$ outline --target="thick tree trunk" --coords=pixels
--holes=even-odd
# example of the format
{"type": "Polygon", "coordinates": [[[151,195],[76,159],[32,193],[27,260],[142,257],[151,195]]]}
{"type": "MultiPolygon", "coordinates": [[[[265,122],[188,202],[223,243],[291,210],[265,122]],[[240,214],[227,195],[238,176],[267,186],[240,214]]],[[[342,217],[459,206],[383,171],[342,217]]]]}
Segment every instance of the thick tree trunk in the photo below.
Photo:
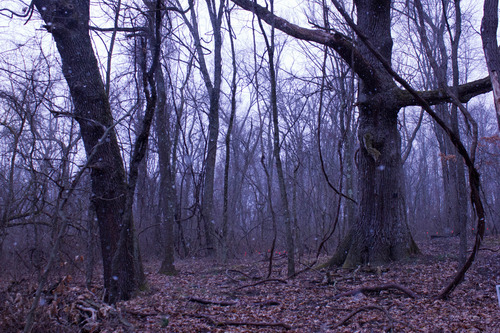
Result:
{"type": "MultiPolygon", "coordinates": [[[[74,106],[74,116],[79,123],[82,137],[87,155],[96,150],[91,164],[92,196],[99,227],[104,274],[104,287],[109,294],[113,278],[111,267],[114,255],[117,249],[125,204],[125,200],[127,188],[124,168],[115,132],[111,127],[114,125],[109,102],[104,87],[95,55],[93,51],[88,27],[89,15],[89,0],[74,0],[70,1],[52,0],[35,0],[34,3],[46,24],[45,28],[52,34],[62,61],[62,70],[69,87],[74,106]],[[100,140],[107,133],[105,140],[100,140]]],[[[123,279],[135,282],[134,271],[126,264],[121,270],[123,279]]],[[[119,294],[126,298],[130,296],[130,290],[120,290],[119,294]]],[[[106,300],[117,300],[108,294],[106,300]]]]}
{"type": "Polygon", "coordinates": [[[356,224],[352,227],[351,232],[352,241],[343,266],[351,267],[360,264],[380,264],[402,259],[417,252],[418,250],[412,238],[407,224],[404,185],[404,175],[401,158],[401,141],[397,126],[397,112],[385,109],[381,106],[376,110],[377,106],[363,106],[361,109],[358,136],[361,143],[362,143],[359,156],[359,216],[356,224]]]}
{"type": "MultiPolygon", "coordinates": [[[[382,67],[382,65],[366,47],[362,42],[359,48],[365,58],[386,77],[380,82],[363,81],[360,85],[358,100],[360,107],[358,137],[360,144],[358,175],[358,189],[359,215],[348,236],[350,240],[349,251],[334,255],[337,262],[345,256],[343,266],[350,267],[360,264],[381,264],[401,259],[419,251],[411,236],[407,223],[404,183],[404,174],[401,157],[401,140],[397,124],[397,117],[399,108],[390,96],[380,96],[393,89],[393,80],[382,67]]],[[[356,0],[358,28],[366,34],[375,48],[390,62],[392,53],[391,20],[390,12],[391,0],[356,0]]]]}
{"type": "Polygon", "coordinates": [[[484,10],[481,28],[481,34],[484,52],[493,89],[494,102],[499,132],[500,130],[500,51],[498,48],[497,38],[498,20],[498,0],[484,0],[484,10]]]}

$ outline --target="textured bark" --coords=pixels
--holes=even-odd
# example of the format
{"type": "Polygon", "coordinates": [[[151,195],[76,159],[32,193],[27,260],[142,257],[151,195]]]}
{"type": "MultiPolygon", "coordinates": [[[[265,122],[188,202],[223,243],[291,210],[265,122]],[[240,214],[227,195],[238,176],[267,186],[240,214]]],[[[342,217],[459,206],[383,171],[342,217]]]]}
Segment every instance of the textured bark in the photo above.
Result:
{"type": "Polygon", "coordinates": [[[352,227],[352,241],[343,266],[350,267],[364,263],[379,264],[402,259],[419,252],[410,234],[407,223],[403,171],[401,157],[401,141],[397,126],[397,113],[385,109],[379,105],[362,105],[358,133],[359,140],[363,143],[359,155],[359,167],[360,173],[358,178],[359,196],[359,214],[357,222],[352,227]]]}
{"type": "Polygon", "coordinates": [[[497,38],[498,18],[498,0],[485,0],[483,10],[484,8],[483,18],[481,28],[481,34],[484,52],[493,89],[494,101],[499,131],[500,129],[500,52],[498,48],[497,38]]]}
{"type": "MultiPolygon", "coordinates": [[[[74,106],[74,115],[79,124],[82,137],[87,155],[98,145],[97,149],[90,162],[92,186],[92,200],[94,205],[99,227],[104,273],[104,286],[107,292],[106,300],[117,300],[109,294],[113,278],[111,267],[113,259],[117,249],[125,206],[125,200],[127,188],[124,168],[115,132],[111,129],[108,136],[104,142],[99,141],[107,129],[114,125],[109,102],[104,87],[95,55],[93,51],[88,27],[89,17],[89,0],[73,0],[69,1],[55,0],[35,0],[34,4],[45,22],[45,27],[53,36],[62,61],[62,70],[69,87],[74,106]]],[[[121,268],[123,278],[129,281],[135,280],[134,273],[128,266],[121,268]]],[[[129,297],[131,290],[120,290],[120,294],[125,298],[129,297]]],[[[134,288],[133,286],[126,286],[127,289],[134,288]]]]}
{"type": "MultiPolygon", "coordinates": [[[[363,80],[359,93],[360,110],[359,119],[358,137],[360,144],[358,185],[359,191],[359,214],[357,222],[352,227],[352,242],[343,265],[350,267],[363,263],[379,264],[402,259],[419,251],[411,236],[407,223],[404,184],[404,175],[401,157],[401,140],[397,124],[398,107],[396,101],[381,101],[378,94],[391,91],[395,83],[369,49],[361,43],[359,47],[360,52],[384,78],[385,83],[381,85],[370,80],[363,80]]],[[[358,28],[371,40],[373,45],[390,64],[392,52],[391,24],[390,15],[391,1],[363,1],[356,1],[358,28]]]]}
{"type": "Polygon", "coordinates": [[[174,264],[174,229],[176,214],[176,195],[175,170],[175,157],[172,150],[176,148],[171,137],[173,133],[170,119],[171,113],[166,100],[166,85],[161,65],[156,70],[156,81],[158,93],[158,102],[156,116],[156,128],[158,143],[158,151],[160,175],[160,200],[161,219],[165,235],[165,243],[163,246],[163,251],[164,255],[159,272],[168,275],[173,275],[177,274],[174,264]]]}

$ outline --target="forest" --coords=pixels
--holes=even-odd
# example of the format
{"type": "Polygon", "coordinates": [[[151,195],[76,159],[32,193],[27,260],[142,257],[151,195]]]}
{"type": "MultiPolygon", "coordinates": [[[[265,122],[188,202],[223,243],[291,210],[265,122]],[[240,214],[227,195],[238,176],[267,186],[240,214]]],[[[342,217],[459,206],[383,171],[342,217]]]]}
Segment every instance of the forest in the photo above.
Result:
{"type": "Polygon", "coordinates": [[[0,4],[0,268],[0,332],[500,332],[500,50],[498,46],[498,1],[434,0],[200,0],[2,0],[0,4]]]}

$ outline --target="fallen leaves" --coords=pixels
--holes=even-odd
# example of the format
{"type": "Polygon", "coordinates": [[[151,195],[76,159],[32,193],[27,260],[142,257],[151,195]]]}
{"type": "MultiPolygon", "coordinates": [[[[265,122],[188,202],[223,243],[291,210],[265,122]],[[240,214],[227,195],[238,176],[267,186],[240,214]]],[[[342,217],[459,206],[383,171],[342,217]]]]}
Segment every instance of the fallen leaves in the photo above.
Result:
{"type": "MultiPolygon", "coordinates": [[[[372,269],[366,267],[354,270],[337,269],[328,273],[311,269],[291,279],[286,279],[286,262],[284,258],[277,259],[273,268],[274,274],[269,280],[265,278],[269,263],[258,258],[232,261],[226,265],[203,259],[179,261],[176,266],[180,273],[175,277],[156,274],[160,262],[146,263],[150,288],[133,299],[110,307],[100,301],[102,290],[88,291],[77,277],[64,280],[64,288],[50,288],[45,296],[46,303],[38,309],[35,332],[57,331],[64,332],[318,332],[500,332],[500,310],[496,296],[495,285],[500,283],[500,262],[495,252],[483,251],[463,282],[447,301],[435,300],[435,296],[457,268],[456,261],[450,248],[454,248],[453,239],[436,239],[420,245],[425,254],[414,262],[398,263],[372,269]]],[[[24,317],[32,299],[32,281],[3,283],[0,292],[0,332],[15,332],[22,329],[24,317]]]]}

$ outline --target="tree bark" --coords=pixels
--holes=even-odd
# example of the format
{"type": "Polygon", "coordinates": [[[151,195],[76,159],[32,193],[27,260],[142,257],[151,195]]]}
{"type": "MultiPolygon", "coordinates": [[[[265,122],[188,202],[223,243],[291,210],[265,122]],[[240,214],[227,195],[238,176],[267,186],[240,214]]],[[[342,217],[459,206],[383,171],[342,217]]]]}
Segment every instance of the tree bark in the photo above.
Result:
{"type": "MultiPolygon", "coordinates": [[[[105,300],[110,301],[118,300],[110,293],[113,277],[111,267],[118,245],[125,206],[125,199],[127,190],[125,172],[115,132],[112,128],[114,124],[110,106],[101,77],[89,33],[89,0],[34,0],[34,4],[45,22],[45,27],[53,36],[62,61],[62,70],[69,87],[74,106],[74,115],[79,124],[82,137],[88,157],[97,144],[97,149],[90,162],[92,186],[92,199],[98,222],[100,235],[104,274],[104,287],[106,291],[105,300]],[[99,141],[107,129],[109,133],[103,143],[99,141]]],[[[130,282],[135,280],[134,271],[128,267],[122,267],[123,278],[130,282]]],[[[120,295],[124,298],[130,297],[130,290],[119,290],[120,295]]],[[[134,288],[132,285],[125,288],[134,288]]]]}
{"type": "Polygon", "coordinates": [[[500,130],[500,53],[497,42],[498,14],[498,0],[485,0],[483,8],[484,10],[481,28],[481,34],[484,52],[492,86],[497,119],[499,132],[500,130]]]}
{"type": "MultiPolygon", "coordinates": [[[[360,85],[358,100],[360,104],[358,138],[361,145],[359,157],[358,181],[359,191],[359,213],[358,220],[351,229],[352,241],[343,266],[351,267],[360,264],[381,264],[405,258],[419,251],[411,236],[407,222],[404,185],[404,175],[401,157],[401,138],[398,130],[397,119],[399,108],[380,100],[379,94],[392,89],[394,82],[371,52],[361,42],[359,49],[362,55],[379,71],[381,76],[386,76],[384,84],[375,83],[364,79],[360,85]]],[[[392,52],[391,22],[390,17],[391,1],[365,1],[356,0],[358,28],[372,41],[373,45],[390,64],[392,52]]]]}
{"type": "Polygon", "coordinates": [[[176,197],[175,166],[174,155],[172,151],[175,147],[171,139],[172,131],[170,119],[171,112],[169,112],[170,107],[167,105],[166,90],[166,84],[161,66],[158,66],[155,74],[158,93],[158,102],[156,114],[156,128],[158,143],[158,152],[160,175],[160,198],[159,198],[161,214],[161,220],[164,227],[165,239],[165,243],[163,246],[163,260],[159,272],[168,275],[173,275],[178,274],[174,265],[174,229],[176,214],[176,197]]]}

